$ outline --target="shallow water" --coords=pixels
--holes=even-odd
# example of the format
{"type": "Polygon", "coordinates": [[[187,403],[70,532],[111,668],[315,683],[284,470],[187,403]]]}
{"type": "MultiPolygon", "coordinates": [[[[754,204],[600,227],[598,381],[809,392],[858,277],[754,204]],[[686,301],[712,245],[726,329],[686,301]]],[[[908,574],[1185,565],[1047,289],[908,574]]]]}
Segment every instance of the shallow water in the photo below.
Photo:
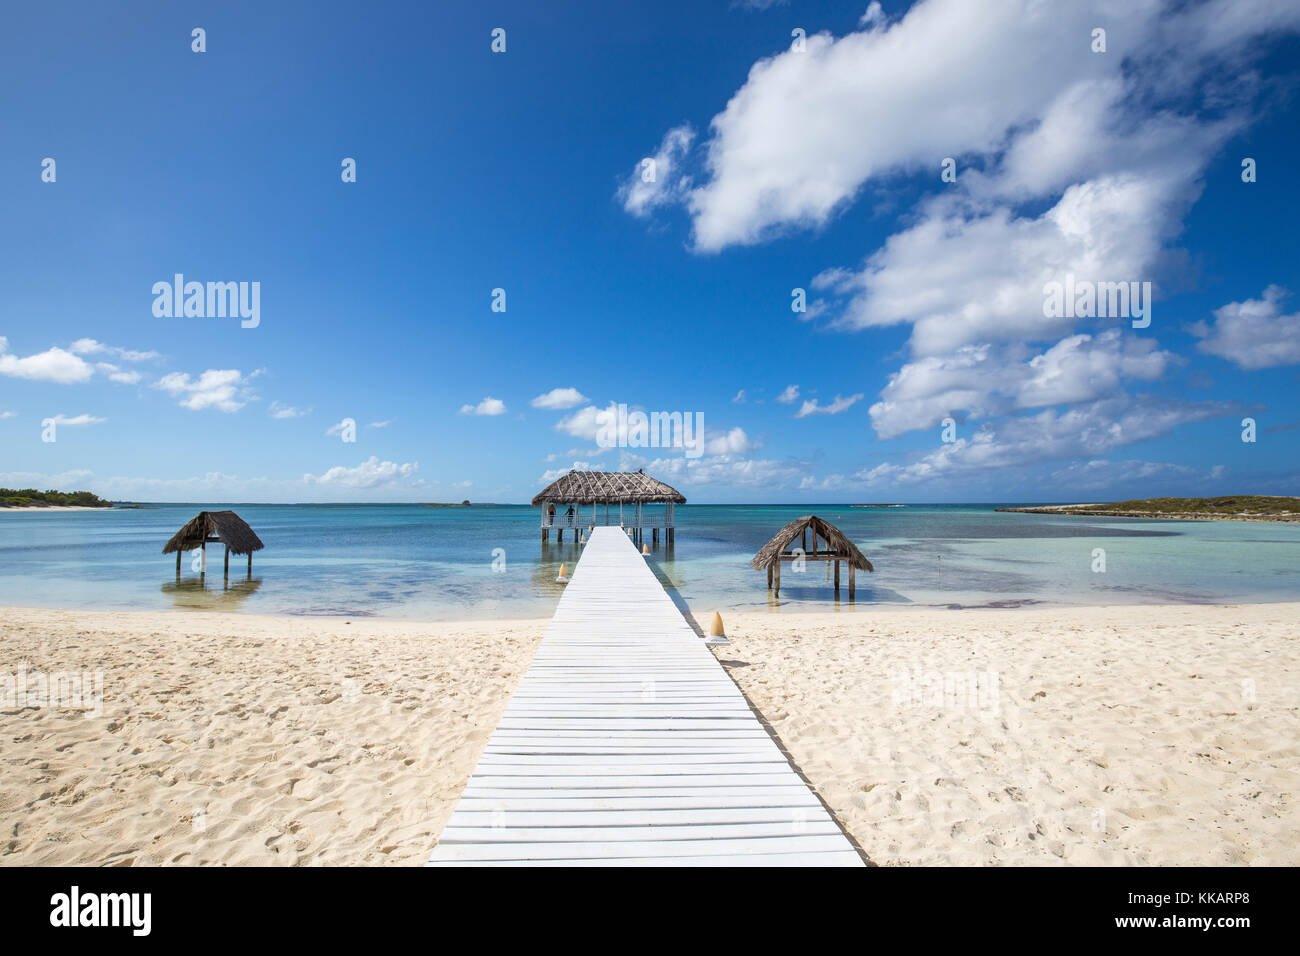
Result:
{"type": "MultiPolygon", "coordinates": [[[[538,511],[524,506],[438,508],[404,505],[161,505],[108,511],[0,510],[0,603],[73,609],[235,609],[257,613],[396,617],[433,620],[550,616],[563,586],[554,581],[561,561],[572,567],[581,552],[572,542],[541,547],[538,511]],[[186,554],[178,582],[174,555],[161,555],[162,544],[199,510],[233,506],[266,543],[247,578],[245,559],[232,556],[229,580],[222,575],[222,547],[211,547],[206,578],[200,579],[186,554]]],[[[769,606],[765,575],[749,567],[752,556],[786,521],[813,512],[843,529],[875,565],[875,574],[858,573],[855,611],[890,606],[1015,606],[1021,604],[1220,603],[1295,600],[1300,594],[1300,525],[1069,517],[994,512],[994,505],[912,505],[901,508],[852,508],[844,505],[686,506],[678,506],[676,544],[670,553],[661,542],[652,559],[664,585],[693,609],[753,609],[769,606]],[[1097,548],[1105,550],[1105,572],[1092,571],[1097,548]]],[[[810,562],[802,575],[783,568],[782,609],[836,608],[823,564],[810,562]]],[[[845,569],[839,609],[849,610],[845,569]]]]}

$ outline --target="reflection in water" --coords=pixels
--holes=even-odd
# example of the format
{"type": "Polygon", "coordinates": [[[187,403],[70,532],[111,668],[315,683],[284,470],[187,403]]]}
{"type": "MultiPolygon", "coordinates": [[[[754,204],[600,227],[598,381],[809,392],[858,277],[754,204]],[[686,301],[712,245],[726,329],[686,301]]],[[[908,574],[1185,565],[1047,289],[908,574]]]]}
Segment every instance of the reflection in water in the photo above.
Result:
{"type": "Polygon", "coordinates": [[[206,581],[206,576],[179,578],[164,583],[161,587],[162,593],[168,596],[176,607],[203,610],[223,610],[236,609],[260,588],[263,578],[247,576],[241,579],[214,576],[211,582],[206,581]]]}
{"type": "Polygon", "coordinates": [[[542,544],[539,562],[531,569],[531,583],[534,591],[539,594],[559,596],[562,592],[565,585],[556,581],[561,563],[567,564],[567,573],[571,576],[575,569],[583,549],[580,545],[567,541],[563,545],[549,542],[542,544]]]}
{"type": "Polygon", "coordinates": [[[900,604],[913,604],[912,599],[893,589],[873,584],[863,584],[869,572],[859,572],[856,577],[854,599],[850,601],[847,580],[843,578],[838,596],[832,584],[824,584],[818,580],[789,584],[789,576],[782,578],[780,597],[776,599],[771,591],[767,591],[767,605],[774,608],[782,603],[800,602],[822,606],[831,609],[849,608],[858,605],[881,603],[900,604]]]}
{"type": "MultiPolygon", "coordinates": [[[[566,565],[567,573],[572,577],[585,546],[567,540],[563,545],[553,542],[546,542],[541,545],[539,562],[531,568],[531,584],[536,594],[560,596],[565,585],[556,581],[562,563],[566,565]]],[[[671,578],[675,550],[673,546],[666,546],[662,540],[656,545],[650,545],[651,565],[661,582],[672,596],[675,592],[676,584],[671,578]]]]}

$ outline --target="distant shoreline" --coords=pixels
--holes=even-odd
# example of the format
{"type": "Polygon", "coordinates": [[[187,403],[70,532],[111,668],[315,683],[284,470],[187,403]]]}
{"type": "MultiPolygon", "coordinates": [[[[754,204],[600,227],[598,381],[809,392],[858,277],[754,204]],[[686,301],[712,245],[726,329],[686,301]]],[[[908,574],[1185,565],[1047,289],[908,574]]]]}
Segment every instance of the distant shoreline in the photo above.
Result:
{"type": "Polygon", "coordinates": [[[1255,521],[1288,523],[1300,521],[1300,514],[1264,514],[1217,512],[1173,512],[1107,509],[1103,506],[1089,505],[1058,505],[1056,506],[1008,507],[994,508],[999,512],[1007,512],[1077,516],[1129,517],[1168,520],[1225,521],[1255,521]]]}

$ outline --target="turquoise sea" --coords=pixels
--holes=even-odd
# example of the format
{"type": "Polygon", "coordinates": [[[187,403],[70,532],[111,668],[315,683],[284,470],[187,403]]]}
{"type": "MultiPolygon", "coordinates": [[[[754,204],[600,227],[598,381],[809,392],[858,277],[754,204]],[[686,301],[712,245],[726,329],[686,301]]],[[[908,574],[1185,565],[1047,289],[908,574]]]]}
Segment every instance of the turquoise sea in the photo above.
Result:
{"type": "MultiPolygon", "coordinates": [[[[0,604],[75,609],[226,609],[271,614],[374,616],[429,620],[550,616],[563,586],[554,582],[560,563],[578,560],[577,545],[540,544],[538,511],[525,506],[426,507],[406,505],[280,505],[215,503],[91,511],[0,510],[0,604]],[[200,580],[186,555],[178,582],[174,556],[161,555],[162,546],[196,511],[232,507],[259,533],[267,548],[255,555],[251,580],[242,559],[232,558],[230,579],[223,579],[221,546],[210,549],[208,576],[200,580]],[[494,548],[504,551],[504,567],[494,570],[494,548]]],[[[873,562],[877,573],[858,575],[857,604],[850,609],[845,585],[839,609],[860,612],[888,606],[1257,602],[1300,598],[1300,524],[1059,517],[995,512],[992,504],[855,508],[845,505],[688,505],[677,508],[677,536],[672,552],[660,544],[651,560],[666,587],[695,612],[769,607],[764,574],[750,569],[749,559],[786,521],[812,512],[841,527],[873,562]],[[1105,573],[1092,571],[1097,547],[1105,550],[1105,573]]],[[[823,565],[810,563],[803,575],[784,570],[781,610],[835,608],[823,565]]]]}

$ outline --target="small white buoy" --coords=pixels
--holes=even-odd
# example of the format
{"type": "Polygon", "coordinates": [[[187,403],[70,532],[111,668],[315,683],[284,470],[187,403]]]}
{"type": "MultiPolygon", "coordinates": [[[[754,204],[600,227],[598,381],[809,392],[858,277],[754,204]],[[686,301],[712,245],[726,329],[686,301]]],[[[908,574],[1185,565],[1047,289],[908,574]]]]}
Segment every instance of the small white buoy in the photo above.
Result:
{"type": "Polygon", "coordinates": [[[570,580],[567,574],[566,564],[562,563],[556,581],[560,583],[566,583],[570,580]]]}
{"type": "Polygon", "coordinates": [[[716,611],[711,622],[708,635],[705,640],[706,645],[729,645],[730,641],[726,638],[723,622],[719,612],[716,611]]]}

